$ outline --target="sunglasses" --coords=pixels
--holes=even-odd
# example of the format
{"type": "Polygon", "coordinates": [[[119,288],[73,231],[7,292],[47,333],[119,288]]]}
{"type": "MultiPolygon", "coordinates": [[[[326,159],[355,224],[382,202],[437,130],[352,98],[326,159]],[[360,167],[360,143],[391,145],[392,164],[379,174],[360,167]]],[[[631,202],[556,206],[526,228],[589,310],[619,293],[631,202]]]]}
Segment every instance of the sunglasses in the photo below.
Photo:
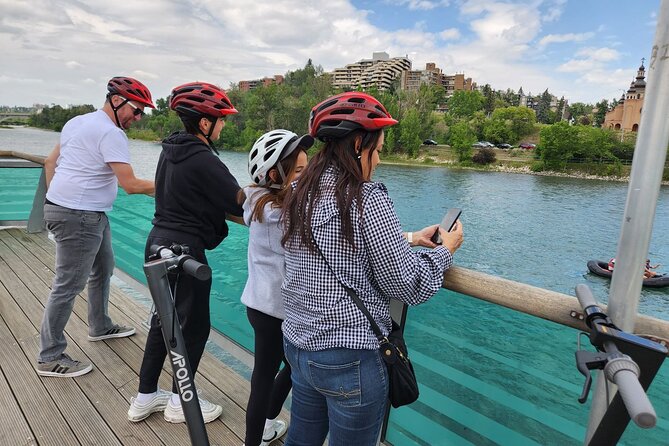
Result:
{"type": "Polygon", "coordinates": [[[126,103],[131,106],[134,110],[133,111],[133,115],[136,116],[141,116],[141,117],[145,116],[145,112],[141,109],[128,100],[126,103]]]}

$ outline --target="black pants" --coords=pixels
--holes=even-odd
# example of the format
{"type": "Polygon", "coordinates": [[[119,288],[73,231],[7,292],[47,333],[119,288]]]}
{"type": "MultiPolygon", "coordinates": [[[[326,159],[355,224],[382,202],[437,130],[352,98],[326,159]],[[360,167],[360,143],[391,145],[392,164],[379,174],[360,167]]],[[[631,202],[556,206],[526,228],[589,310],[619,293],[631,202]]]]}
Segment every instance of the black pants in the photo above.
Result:
{"type": "MultiPolygon", "coordinates": [[[[212,280],[201,281],[185,274],[176,275],[170,273],[169,280],[172,293],[175,298],[175,306],[181,327],[191,369],[194,378],[210,332],[210,315],[209,300],[212,280]]],[[[161,324],[171,331],[173,321],[161,321],[155,314],[152,319],[139,376],[139,393],[151,393],[157,390],[159,377],[167,354],[167,350],[161,330],[161,324]]],[[[148,238],[145,251],[145,259],[149,256],[149,250],[150,245],[169,246],[173,243],[180,243],[180,241],[157,236],[152,232],[148,238]]],[[[204,249],[190,246],[190,255],[200,262],[207,264],[204,249]]],[[[173,381],[172,392],[177,393],[177,386],[173,381]]]]}
{"type": "Polygon", "coordinates": [[[283,335],[281,329],[282,320],[253,309],[247,307],[247,316],[254,330],[255,338],[255,359],[251,382],[251,390],[246,413],[246,423],[245,446],[256,446],[261,443],[265,419],[273,419],[278,416],[291,388],[291,370],[284,356],[283,345],[283,335]],[[277,375],[282,361],[285,365],[277,375]]]}

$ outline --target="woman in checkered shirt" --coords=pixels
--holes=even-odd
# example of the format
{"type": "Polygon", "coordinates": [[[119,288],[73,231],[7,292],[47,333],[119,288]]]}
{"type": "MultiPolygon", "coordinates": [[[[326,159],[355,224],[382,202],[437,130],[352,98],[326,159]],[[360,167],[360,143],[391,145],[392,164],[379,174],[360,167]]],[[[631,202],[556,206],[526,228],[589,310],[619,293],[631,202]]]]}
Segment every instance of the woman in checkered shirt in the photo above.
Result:
{"type": "Polygon", "coordinates": [[[384,141],[383,128],[397,123],[376,99],[364,93],[348,92],[327,99],[312,109],[309,125],[310,134],[325,143],[313,158],[287,198],[284,205],[285,231],[283,241],[285,248],[286,274],[282,287],[286,318],[283,324],[285,354],[292,368],[293,394],[291,410],[291,422],[286,445],[322,445],[329,431],[329,445],[375,445],[378,439],[388,396],[388,378],[385,365],[378,351],[379,345],[367,319],[347,294],[342,284],[353,288],[385,335],[391,328],[389,305],[390,297],[411,305],[425,302],[441,288],[444,271],[452,265],[452,255],[461,245],[463,238],[462,225],[458,222],[452,232],[440,231],[443,242],[439,247],[429,240],[438,226],[434,225],[409,235],[403,233],[392,203],[383,184],[370,181],[384,141]],[[412,251],[411,244],[434,249],[412,251]]]}

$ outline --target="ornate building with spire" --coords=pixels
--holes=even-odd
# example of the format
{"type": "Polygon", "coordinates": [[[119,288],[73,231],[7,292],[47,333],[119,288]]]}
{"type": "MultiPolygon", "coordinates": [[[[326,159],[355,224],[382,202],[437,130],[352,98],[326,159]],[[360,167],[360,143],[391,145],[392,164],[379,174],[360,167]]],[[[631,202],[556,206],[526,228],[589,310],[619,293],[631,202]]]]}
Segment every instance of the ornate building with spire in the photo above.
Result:
{"type": "Polygon", "coordinates": [[[642,63],[638,70],[635,80],[631,83],[630,88],[622,96],[616,107],[612,110],[606,113],[603,128],[608,128],[617,130],[638,132],[644,100],[646,83],[645,80],[645,69],[642,58],[642,63]]]}

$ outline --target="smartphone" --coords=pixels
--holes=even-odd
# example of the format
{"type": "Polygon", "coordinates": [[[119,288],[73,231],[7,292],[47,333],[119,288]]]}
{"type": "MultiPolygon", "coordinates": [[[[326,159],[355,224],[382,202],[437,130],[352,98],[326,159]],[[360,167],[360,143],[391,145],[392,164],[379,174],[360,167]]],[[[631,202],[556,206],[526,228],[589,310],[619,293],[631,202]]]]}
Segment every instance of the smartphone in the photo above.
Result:
{"type": "MultiPolygon", "coordinates": [[[[440,227],[448,232],[450,232],[454,226],[460,215],[462,210],[458,208],[450,208],[440,223],[440,227]]],[[[431,241],[437,244],[441,244],[442,240],[440,235],[439,228],[437,229],[431,238],[431,241]]]]}

